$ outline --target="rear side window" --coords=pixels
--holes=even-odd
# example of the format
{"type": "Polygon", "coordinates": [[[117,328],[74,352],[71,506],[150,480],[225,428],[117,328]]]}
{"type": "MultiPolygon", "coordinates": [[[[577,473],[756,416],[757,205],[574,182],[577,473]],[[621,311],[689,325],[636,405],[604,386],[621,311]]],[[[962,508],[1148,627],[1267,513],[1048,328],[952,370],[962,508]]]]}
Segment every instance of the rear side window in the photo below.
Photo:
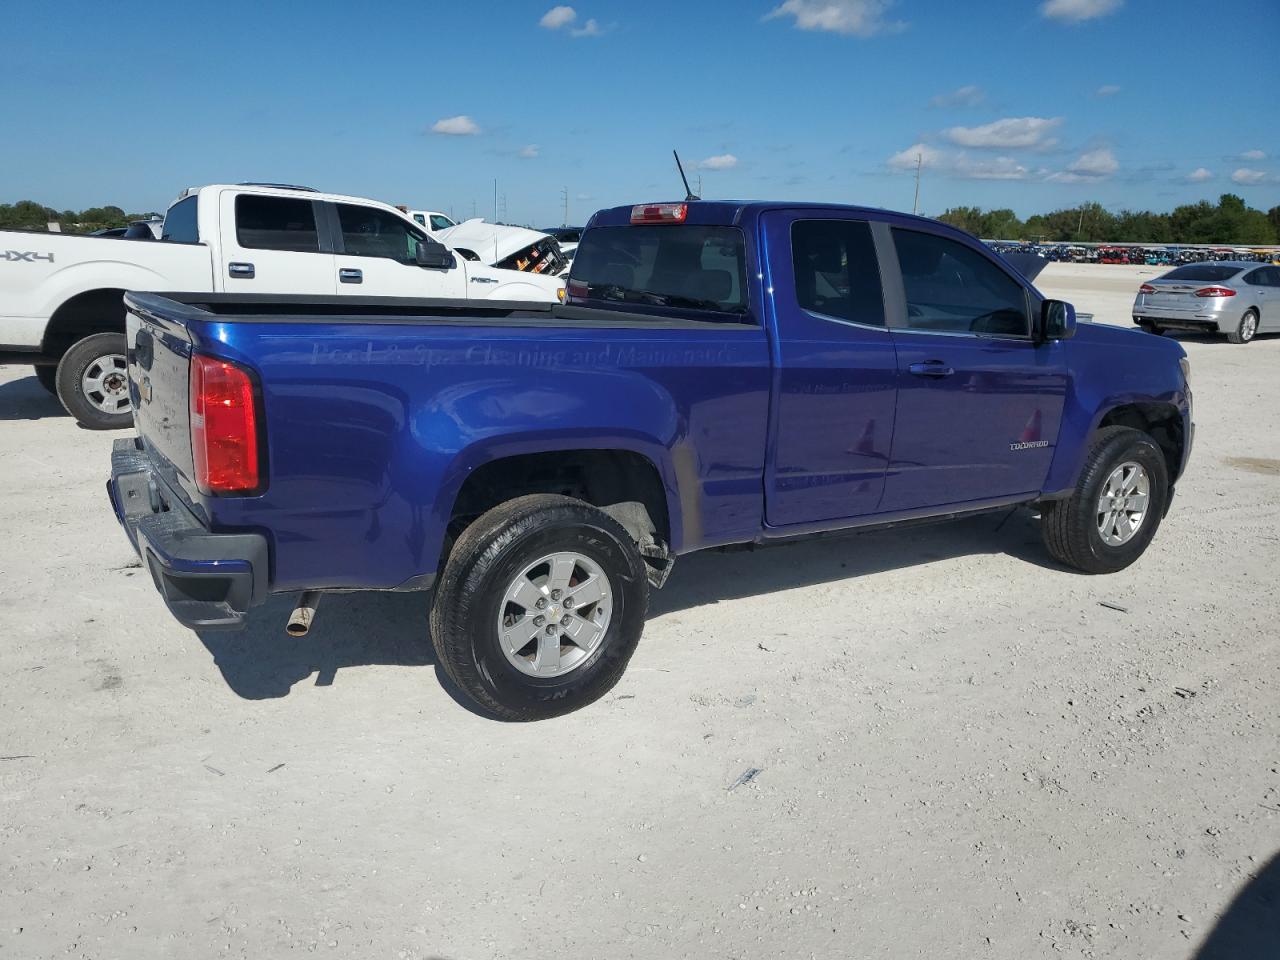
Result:
{"type": "Polygon", "coordinates": [[[803,308],[825,316],[866,325],[881,326],[885,324],[881,284],[874,245],[869,225],[865,222],[832,220],[795,221],[792,228],[792,253],[797,302],[803,308]]]}
{"type": "Polygon", "coordinates": [[[400,217],[379,209],[350,204],[337,204],[345,255],[389,258],[407,264],[416,263],[416,251],[418,243],[425,240],[425,236],[400,217]]]}
{"type": "Polygon", "coordinates": [[[169,241],[187,243],[195,243],[199,242],[197,223],[197,205],[198,197],[193,195],[175,203],[167,210],[162,230],[162,239],[169,241]]]}
{"type": "Polygon", "coordinates": [[[592,299],[649,305],[681,307],[738,315],[747,314],[744,235],[739,228],[719,225],[661,224],[598,227],[585,231],[570,273],[570,293],[592,299]]]}
{"type": "Polygon", "coordinates": [[[1029,324],[1025,290],[1016,280],[980,252],[957,241],[931,234],[894,228],[893,235],[903,279],[908,311],[906,325],[908,329],[937,332],[1008,336],[1029,336],[1029,324]]]}
{"type": "Polygon", "coordinates": [[[247,194],[237,196],[235,206],[237,240],[242,248],[302,252],[320,252],[313,202],[308,200],[247,194]]]}
{"type": "Polygon", "coordinates": [[[1227,266],[1211,264],[1193,264],[1177,268],[1164,275],[1160,279],[1171,280],[1183,280],[1195,282],[1219,282],[1227,280],[1239,273],[1242,268],[1235,266],[1227,266]]]}

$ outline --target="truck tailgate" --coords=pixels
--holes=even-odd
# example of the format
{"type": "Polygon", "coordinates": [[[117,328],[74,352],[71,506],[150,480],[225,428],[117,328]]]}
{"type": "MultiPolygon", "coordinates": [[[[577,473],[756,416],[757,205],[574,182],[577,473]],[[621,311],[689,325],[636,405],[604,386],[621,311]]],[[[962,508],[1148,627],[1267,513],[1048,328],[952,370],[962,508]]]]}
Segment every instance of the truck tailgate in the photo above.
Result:
{"type": "Polygon", "coordinates": [[[128,311],[126,326],[131,400],[133,404],[135,425],[146,449],[151,453],[165,480],[177,490],[190,494],[193,469],[189,413],[189,375],[192,346],[188,331],[178,322],[135,308],[128,311]]]}

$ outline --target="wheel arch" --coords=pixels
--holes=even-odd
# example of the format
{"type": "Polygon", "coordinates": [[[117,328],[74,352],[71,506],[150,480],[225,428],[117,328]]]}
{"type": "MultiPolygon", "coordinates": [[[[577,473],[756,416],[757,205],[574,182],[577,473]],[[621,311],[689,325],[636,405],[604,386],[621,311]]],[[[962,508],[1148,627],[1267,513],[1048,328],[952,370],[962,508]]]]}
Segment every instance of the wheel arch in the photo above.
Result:
{"type": "Polygon", "coordinates": [[[673,552],[682,541],[683,518],[672,465],[665,447],[615,438],[595,443],[567,436],[557,444],[544,441],[536,446],[503,444],[468,450],[459,456],[445,476],[438,499],[437,515],[447,524],[443,554],[447,554],[450,543],[467,523],[500,503],[531,493],[555,493],[573,497],[605,510],[627,529],[639,543],[651,542],[658,550],[673,552]]]}
{"type": "Polygon", "coordinates": [[[124,333],[126,313],[123,301],[125,289],[113,287],[102,287],[82,291],[69,297],[51,314],[44,333],[41,348],[45,355],[59,357],[78,341],[97,333],[124,333]]]}

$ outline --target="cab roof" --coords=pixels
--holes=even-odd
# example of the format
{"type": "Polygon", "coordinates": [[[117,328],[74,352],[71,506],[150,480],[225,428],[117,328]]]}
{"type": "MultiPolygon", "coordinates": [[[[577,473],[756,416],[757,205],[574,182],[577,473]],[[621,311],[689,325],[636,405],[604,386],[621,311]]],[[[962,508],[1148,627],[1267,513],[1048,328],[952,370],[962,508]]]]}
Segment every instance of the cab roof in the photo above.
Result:
{"type": "Polygon", "coordinates": [[[688,210],[684,223],[706,225],[737,225],[756,218],[766,212],[784,210],[840,211],[877,219],[891,218],[900,222],[916,222],[937,226],[941,223],[933,219],[881,208],[834,203],[783,201],[697,200],[664,200],[619,206],[598,211],[588,222],[587,226],[607,226],[630,225],[633,207],[654,204],[687,203],[688,210]]]}

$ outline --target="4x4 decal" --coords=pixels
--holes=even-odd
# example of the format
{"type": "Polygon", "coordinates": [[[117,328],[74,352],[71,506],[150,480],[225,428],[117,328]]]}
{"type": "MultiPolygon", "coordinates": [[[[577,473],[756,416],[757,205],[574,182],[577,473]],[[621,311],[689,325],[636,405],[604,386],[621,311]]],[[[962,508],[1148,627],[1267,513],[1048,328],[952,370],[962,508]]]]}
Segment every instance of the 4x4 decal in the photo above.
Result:
{"type": "Polygon", "coordinates": [[[12,262],[34,262],[38,260],[44,260],[50,263],[54,263],[54,257],[52,253],[42,253],[34,251],[18,251],[10,250],[0,253],[0,259],[12,262]]]}

